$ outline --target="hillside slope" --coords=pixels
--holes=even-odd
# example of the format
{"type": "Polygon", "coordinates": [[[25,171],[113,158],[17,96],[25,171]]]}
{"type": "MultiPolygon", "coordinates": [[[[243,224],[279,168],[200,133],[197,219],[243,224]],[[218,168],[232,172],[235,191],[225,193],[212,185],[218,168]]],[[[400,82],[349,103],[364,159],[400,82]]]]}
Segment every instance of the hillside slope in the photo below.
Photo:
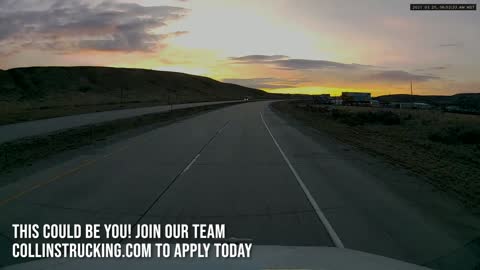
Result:
{"type": "Polygon", "coordinates": [[[260,90],[224,83],[205,77],[173,72],[167,72],[139,69],[114,68],[102,67],[31,67],[6,70],[0,70],[0,125],[18,122],[69,115],[101,111],[159,105],[209,101],[215,101],[241,99],[247,96],[254,98],[271,98],[276,96],[260,90]]]}
{"type": "Polygon", "coordinates": [[[260,97],[269,95],[263,91],[230,84],[222,83],[209,78],[179,73],[136,69],[97,67],[32,67],[30,68],[18,68],[0,72],[0,102],[7,102],[17,104],[27,104],[31,107],[44,107],[74,105],[105,104],[112,103],[153,102],[165,103],[169,100],[176,103],[237,99],[247,96],[260,97]]]}

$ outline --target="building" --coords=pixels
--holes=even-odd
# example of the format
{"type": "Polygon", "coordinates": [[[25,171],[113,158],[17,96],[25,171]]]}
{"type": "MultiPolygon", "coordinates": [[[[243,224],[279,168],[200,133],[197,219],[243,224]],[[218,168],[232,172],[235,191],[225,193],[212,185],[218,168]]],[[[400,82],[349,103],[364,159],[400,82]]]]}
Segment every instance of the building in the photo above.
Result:
{"type": "Polygon", "coordinates": [[[379,101],[377,100],[372,99],[370,102],[370,106],[375,107],[380,107],[381,105],[379,101]]]}
{"type": "Polygon", "coordinates": [[[390,105],[390,107],[396,108],[407,109],[431,109],[432,107],[431,105],[426,103],[412,102],[392,102],[390,105]]]}
{"type": "Polygon", "coordinates": [[[337,96],[333,97],[332,97],[330,101],[332,103],[330,104],[337,105],[342,105],[342,101],[341,97],[337,96]]]}
{"type": "Polygon", "coordinates": [[[323,94],[319,95],[314,95],[313,98],[313,103],[316,104],[329,104],[331,103],[330,100],[331,99],[330,94],[323,94]]]}
{"type": "Polygon", "coordinates": [[[371,93],[351,92],[342,92],[341,99],[342,97],[342,104],[345,105],[370,105],[371,99],[371,93]]]}
{"type": "Polygon", "coordinates": [[[413,103],[414,108],[417,109],[432,109],[432,106],[430,104],[424,103],[414,102],[416,103],[413,103]]]}

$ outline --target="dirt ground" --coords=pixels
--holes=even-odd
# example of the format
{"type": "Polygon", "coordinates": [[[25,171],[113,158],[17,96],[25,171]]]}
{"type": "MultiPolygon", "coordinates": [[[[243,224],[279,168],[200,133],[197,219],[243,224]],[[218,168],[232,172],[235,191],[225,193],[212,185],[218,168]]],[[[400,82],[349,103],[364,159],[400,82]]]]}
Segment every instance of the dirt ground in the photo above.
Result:
{"type": "Polygon", "coordinates": [[[348,144],[386,160],[390,163],[406,168],[413,173],[421,176],[437,188],[457,198],[467,207],[476,214],[480,213],[480,140],[480,136],[477,129],[480,125],[480,116],[445,113],[438,111],[408,110],[393,109],[387,110],[379,108],[313,105],[303,102],[282,101],[273,104],[273,108],[294,118],[340,141],[348,144]]]}

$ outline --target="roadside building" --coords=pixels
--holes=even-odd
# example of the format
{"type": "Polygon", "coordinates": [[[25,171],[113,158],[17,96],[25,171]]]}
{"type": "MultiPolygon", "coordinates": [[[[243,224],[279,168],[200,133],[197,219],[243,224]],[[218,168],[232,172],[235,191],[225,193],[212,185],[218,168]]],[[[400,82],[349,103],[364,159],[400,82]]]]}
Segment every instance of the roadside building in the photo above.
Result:
{"type": "Polygon", "coordinates": [[[331,99],[330,94],[323,94],[319,95],[315,95],[311,98],[313,98],[313,103],[316,104],[331,104],[330,99],[331,99]]]}
{"type": "Polygon", "coordinates": [[[379,101],[377,100],[372,99],[370,102],[370,106],[375,107],[380,107],[381,105],[379,101]]]}
{"type": "Polygon", "coordinates": [[[390,107],[403,109],[431,109],[432,107],[430,104],[417,102],[392,102],[390,105],[390,107]]]}
{"type": "Polygon", "coordinates": [[[432,109],[432,106],[430,104],[424,103],[415,102],[414,104],[413,102],[413,107],[416,109],[432,109]]]}
{"type": "Polygon", "coordinates": [[[342,105],[342,98],[339,96],[335,96],[337,97],[331,97],[330,102],[332,103],[330,104],[337,105],[342,105]]]}

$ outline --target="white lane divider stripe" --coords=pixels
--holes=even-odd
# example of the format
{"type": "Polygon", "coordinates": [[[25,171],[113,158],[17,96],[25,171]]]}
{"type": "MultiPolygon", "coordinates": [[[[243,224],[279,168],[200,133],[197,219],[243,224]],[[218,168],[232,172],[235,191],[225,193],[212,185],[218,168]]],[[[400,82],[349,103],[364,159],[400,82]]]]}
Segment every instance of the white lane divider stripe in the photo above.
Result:
{"type": "MultiPolygon", "coordinates": [[[[230,122],[231,121],[227,121],[210,139],[207,143],[203,145],[203,146],[189,164],[179,173],[174,177],[171,181],[160,193],[144,212],[137,220],[134,225],[134,229],[140,222],[148,213],[161,198],[182,175],[189,169],[200,156],[204,149],[223,131],[230,122]]],[[[121,243],[124,239],[121,239],[119,242],[121,243]]]]}
{"type": "Polygon", "coordinates": [[[187,171],[188,171],[193,164],[193,163],[197,162],[196,161],[200,156],[200,154],[197,154],[193,160],[188,164],[182,172],[181,175],[182,175],[187,171]]]}
{"type": "Polygon", "coordinates": [[[214,136],[201,150],[191,161],[184,169],[181,173],[180,176],[187,172],[191,167],[197,160],[200,156],[200,152],[202,152],[205,147],[206,146],[210,144],[218,135],[222,133],[225,128],[227,127],[230,122],[229,120],[220,130],[218,130],[214,136]]]}
{"type": "Polygon", "coordinates": [[[276,146],[298,182],[310,203],[314,209],[318,217],[324,226],[328,233],[332,241],[336,247],[340,248],[344,248],[344,245],[326,217],[322,211],[301,178],[287,157],[282,149],[273,135],[264,118],[262,113],[260,112],[261,119],[276,146]]]}

